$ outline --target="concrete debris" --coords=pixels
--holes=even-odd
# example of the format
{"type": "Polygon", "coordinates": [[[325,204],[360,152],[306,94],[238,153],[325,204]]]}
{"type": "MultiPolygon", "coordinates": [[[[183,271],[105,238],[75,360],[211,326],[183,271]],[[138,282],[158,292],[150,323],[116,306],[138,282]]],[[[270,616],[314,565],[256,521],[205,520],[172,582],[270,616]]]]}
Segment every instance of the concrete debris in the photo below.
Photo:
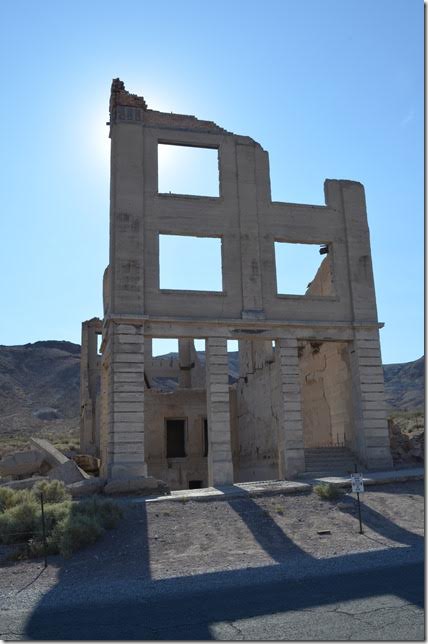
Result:
{"type": "Polygon", "coordinates": [[[44,461],[44,456],[38,450],[26,450],[28,451],[14,452],[3,457],[0,461],[0,476],[4,477],[9,476],[17,477],[18,476],[30,476],[35,473],[39,472],[44,461]]]}
{"type": "Polygon", "coordinates": [[[103,490],[104,494],[119,494],[156,495],[169,495],[170,491],[168,487],[164,482],[149,476],[150,477],[137,477],[125,479],[116,479],[108,481],[103,490]]]}
{"type": "Polygon", "coordinates": [[[66,486],[68,491],[70,492],[73,498],[77,498],[83,496],[101,493],[103,489],[106,484],[107,480],[103,478],[94,477],[92,478],[75,482],[66,486]]]}
{"type": "Polygon", "coordinates": [[[92,474],[99,472],[100,463],[100,459],[88,454],[78,454],[74,456],[73,455],[72,460],[77,463],[77,465],[85,471],[92,474]]]}
{"type": "Polygon", "coordinates": [[[78,466],[75,462],[71,460],[67,460],[66,462],[59,465],[53,468],[48,472],[47,477],[51,480],[57,480],[61,481],[66,485],[91,478],[89,474],[88,474],[78,466]]]}
{"type": "Polygon", "coordinates": [[[43,456],[46,461],[53,467],[66,463],[69,459],[56,448],[47,440],[38,438],[31,437],[30,439],[33,444],[36,448],[43,456]]]}
{"type": "Polygon", "coordinates": [[[6,487],[15,490],[31,489],[38,481],[46,480],[46,477],[40,476],[35,476],[33,477],[19,480],[9,481],[5,483],[0,483],[0,487],[6,487]]]}

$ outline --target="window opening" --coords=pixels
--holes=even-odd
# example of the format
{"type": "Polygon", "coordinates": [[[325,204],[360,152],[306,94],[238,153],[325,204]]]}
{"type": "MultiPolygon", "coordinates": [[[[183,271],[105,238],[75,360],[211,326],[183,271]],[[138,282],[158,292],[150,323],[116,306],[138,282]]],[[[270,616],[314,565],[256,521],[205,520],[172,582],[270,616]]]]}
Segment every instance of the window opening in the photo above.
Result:
{"type": "Polygon", "coordinates": [[[186,456],[185,449],[185,419],[167,419],[166,422],[167,446],[167,458],[178,458],[186,456]]]}
{"type": "Polygon", "coordinates": [[[189,489],[198,489],[202,488],[202,483],[204,483],[200,480],[189,480],[189,489]]]}
{"type": "Polygon", "coordinates": [[[223,288],[222,277],[222,258],[221,237],[199,237],[179,235],[171,235],[159,234],[159,243],[160,289],[221,292],[223,288]]]}
{"type": "Polygon", "coordinates": [[[153,338],[152,343],[152,356],[167,356],[170,354],[178,354],[178,339],[168,338],[153,338]]]}
{"type": "Polygon", "coordinates": [[[287,295],[320,296],[329,296],[334,295],[332,282],[331,259],[329,252],[329,246],[325,244],[316,244],[294,243],[275,241],[275,255],[277,286],[277,293],[287,295]]]}
{"type": "Polygon", "coordinates": [[[158,143],[158,193],[167,194],[219,197],[219,170],[218,149],[160,143],[158,143]]]}

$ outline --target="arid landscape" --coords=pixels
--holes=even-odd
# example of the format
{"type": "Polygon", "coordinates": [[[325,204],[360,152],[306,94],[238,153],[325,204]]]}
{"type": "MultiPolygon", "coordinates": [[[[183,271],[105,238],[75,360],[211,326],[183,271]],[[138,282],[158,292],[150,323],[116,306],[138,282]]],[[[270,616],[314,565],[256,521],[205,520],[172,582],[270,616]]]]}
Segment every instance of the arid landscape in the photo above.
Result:
{"type": "MultiPolygon", "coordinates": [[[[48,438],[62,451],[69,452],[78,449],[79,428],[80,345],[65,341],[52,340],[14,346],[0,346],[0,456],[14,450],[28,447],[28,436],[48,438]]],[[[395,463],[421,462],[423,458],[424,434],[424,375],[425,361],[423,357],[409,363],[384,365],[387,404],[390,412],[390,428],[395,463]]],[[[229,352],[229,377],[231,383],[235,381],[239,373],[238,352],[229,352]]],[[[177,385],[172,379],[162,383],[162,388],[173,388],[177,385]]]]}

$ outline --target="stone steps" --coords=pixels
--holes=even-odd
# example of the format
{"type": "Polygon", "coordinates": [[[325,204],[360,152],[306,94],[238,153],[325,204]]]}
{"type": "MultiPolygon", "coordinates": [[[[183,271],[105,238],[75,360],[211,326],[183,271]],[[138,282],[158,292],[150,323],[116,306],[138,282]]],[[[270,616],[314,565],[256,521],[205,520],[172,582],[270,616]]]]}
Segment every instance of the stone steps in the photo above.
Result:
{"type": "Polygon", "coordinates": [[[327,475],[347,474],[355,470],[355,463],[360,470],[356,457],[345,447],[323,447],[321,448],[313,448],[305,449],[305,473],[312,476],[327,475]]]}

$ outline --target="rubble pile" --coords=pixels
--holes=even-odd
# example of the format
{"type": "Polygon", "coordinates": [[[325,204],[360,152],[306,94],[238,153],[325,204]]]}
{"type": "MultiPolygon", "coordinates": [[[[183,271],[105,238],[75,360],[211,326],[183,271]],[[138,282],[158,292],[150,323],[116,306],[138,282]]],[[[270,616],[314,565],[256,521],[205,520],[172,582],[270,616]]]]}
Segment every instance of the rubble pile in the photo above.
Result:
{"type": "Polygon", "coordinates": [[[62,481],[73,497],[77,497],[100,493],[116,495],[124,494],[153,495],[162,495],[170,493],[168,486],[163,482],[151,477],[138,477],[130,478],[126,476],[113,481],[99,477],[100,460],[93,456],[85,454],[77,454],[71,459],[66,456],[45,439],[31,438],[32,449],[9,454],[0,461],[0,486],[6,486],[12,489],[30,489],[40,480],[46,479],[62,481]]]}
{"type": "Polygon", "coordinates": [[[404,428],[403,425],[392,418],[388,422],[390,439],[390,443],[394,464],[420,464],[424,462],[424,427],[416,424],[415,426],[408,428],[404,428]]]}

